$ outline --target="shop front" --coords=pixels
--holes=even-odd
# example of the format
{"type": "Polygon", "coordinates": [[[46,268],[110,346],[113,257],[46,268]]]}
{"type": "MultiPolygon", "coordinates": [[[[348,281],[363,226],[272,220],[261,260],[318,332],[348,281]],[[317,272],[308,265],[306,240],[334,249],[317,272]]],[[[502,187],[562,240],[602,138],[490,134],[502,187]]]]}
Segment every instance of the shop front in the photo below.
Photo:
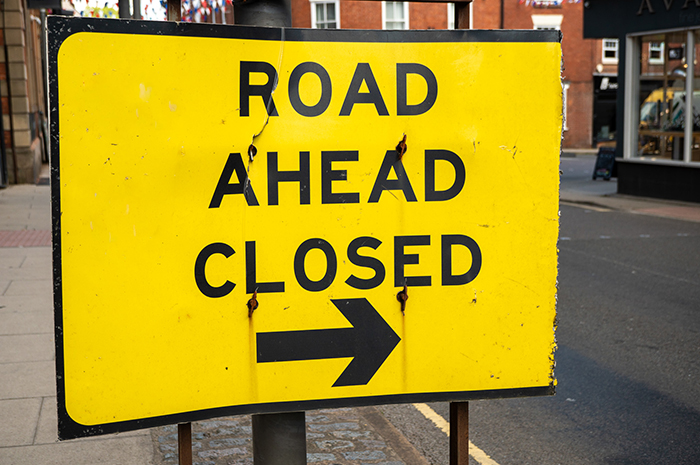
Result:
{"type": "Polygon", "coordinates": [[[616,149],[618,158],[618,193],[633,195],[700,202],[700,67],[697,62],[700,55],[700,0],[588,0],[584,5],[584,37],[589,38],[618,38],[620,45],[620,62],[617,79],[618,84],[616,149]],[[620,18],[618,22],[609,21],[610,17],[620,18]]]}

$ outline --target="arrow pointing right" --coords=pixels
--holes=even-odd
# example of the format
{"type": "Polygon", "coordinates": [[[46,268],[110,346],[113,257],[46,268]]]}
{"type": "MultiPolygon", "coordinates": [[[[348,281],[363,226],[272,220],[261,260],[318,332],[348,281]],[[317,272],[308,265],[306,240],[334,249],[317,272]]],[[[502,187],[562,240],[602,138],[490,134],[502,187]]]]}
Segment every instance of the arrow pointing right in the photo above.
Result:
{"type": "Polygon", "coordinates": [[[401,339],[374,308],[364,297],[356,299],[333,299],[333,303],[354,327],[331,329],[257,333],[257,363],[264,363],[353,357],[353,359],[333,385],[333,387],[340,386],[366,385],[371,379],[394,349],[401,339]]]}

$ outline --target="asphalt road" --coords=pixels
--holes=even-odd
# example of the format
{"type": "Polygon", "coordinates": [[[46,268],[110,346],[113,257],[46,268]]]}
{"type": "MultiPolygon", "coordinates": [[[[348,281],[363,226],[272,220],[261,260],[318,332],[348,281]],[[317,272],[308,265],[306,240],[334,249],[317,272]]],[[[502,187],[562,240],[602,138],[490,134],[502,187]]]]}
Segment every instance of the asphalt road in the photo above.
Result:
{"type": "MultiPolygon", "coordinates": [[[[620,465],[700,464],[700,223],[654,217],[625,212],[563,205],[561,209],[558,304],[557,394],[553,397],[470,402],[470,439],[499,465],[598,464],[620,465]]],[[[433,464],[448,464],[448,438],[411,405],[381,407],[385,414],[433,464]]],[[[562,181],[585,186],[582,174],[590,179],[586,161],[562,163],[562,181]]],[[[429,404],[444,419],[449,420],[447,403],[429,404]]]]}

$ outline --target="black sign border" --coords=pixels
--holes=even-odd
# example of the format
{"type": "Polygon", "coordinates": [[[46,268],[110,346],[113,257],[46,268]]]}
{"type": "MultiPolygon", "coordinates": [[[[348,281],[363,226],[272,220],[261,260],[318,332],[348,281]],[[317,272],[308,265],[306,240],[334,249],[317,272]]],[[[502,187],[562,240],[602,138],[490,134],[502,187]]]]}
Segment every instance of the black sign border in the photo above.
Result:
{"type": "Polygon", "coordinates": [[[96,425],[83,425],[72,419],[66,410],[63,339],[63,315],[61,259],[60,162],[58,78],[58,53],[63,42],[72,35],[83,32],[156,35],[188,37],[285,41],[328,42],[429,43],[468,42],[532,43],[561,42],[561,32],[550,30],[413,30],[404,31],[271,28],[177,22],[163,22],[51,16],[47,18],[48,44],[48,85],[50,102],[51,158],[51,179],[54,303],[58,424],[58,438],[62,440],[116,433],[233,415],[289,412],[331,408],[355,407],[373,405],[425,402],[442,402],[555,395],[554,379],[549,385],[525,388],[494,390],[419,393],[240,405],[207,409],[96,425]]]}

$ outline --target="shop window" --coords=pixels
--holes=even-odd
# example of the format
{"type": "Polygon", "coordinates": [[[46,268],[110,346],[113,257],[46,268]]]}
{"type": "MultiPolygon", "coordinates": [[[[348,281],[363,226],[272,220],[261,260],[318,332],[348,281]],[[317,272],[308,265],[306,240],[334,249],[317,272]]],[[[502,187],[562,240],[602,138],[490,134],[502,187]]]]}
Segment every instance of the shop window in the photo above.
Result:
{"type": "Polygon", "coordinates": [[[656,65],[663,64],[664,60],[664,42],[649,42],[649,51],[648,49],[649,57],[649,64],[656,65]]]}
{"type": "Polygon", "coordinates": [[[640,69],[633,69],[630,82],[637,89],[637,95],[630,107],[639,106],[636,130],[637,142],[636,153],[632,146],[627,156],[634,156],[650,160],[670,160],[680,162],[700,161],[700,70],[698,66],[697,43],[700,35],[700,31],[686,31],[669,32],[662,35],[652,35],[635,38],[637,45],[633,43],[638,58],[648,53],[648,60],[642,60],[640,69]],[[692,89],[692,96],[688,96],[688,89],[692,89]],[[691,64],[687,56],[694,57],[691,64]]]}
{"type": "Polygon", "coordinates": [[[332,2],[312,1],[311,4],[311,12],[312,28],[319,28],[323,29],[330,28],[339,28],[340,26],[338,12],[339,14],[339,5],[337,1],[332,2]]]}
{"type": "Polygon", "coordinates": [[[618,64],[618,53],[619,43],[618,39],[603,39],[602,46],[602,64],[618,64]]]}
{"type": "Polygon", "coordinates": [[[561,30],[561,24],[563,19],[563,15],[541,15],[532,15],[533,29],[544,30],[561,30]]]}
{"type": "Polygon", "coordinates": [[[398,2],[386,1],[382,3],[383,28],[389,30],[402,30],[409,29],[409,17],[408,2],[398,2]]]}

